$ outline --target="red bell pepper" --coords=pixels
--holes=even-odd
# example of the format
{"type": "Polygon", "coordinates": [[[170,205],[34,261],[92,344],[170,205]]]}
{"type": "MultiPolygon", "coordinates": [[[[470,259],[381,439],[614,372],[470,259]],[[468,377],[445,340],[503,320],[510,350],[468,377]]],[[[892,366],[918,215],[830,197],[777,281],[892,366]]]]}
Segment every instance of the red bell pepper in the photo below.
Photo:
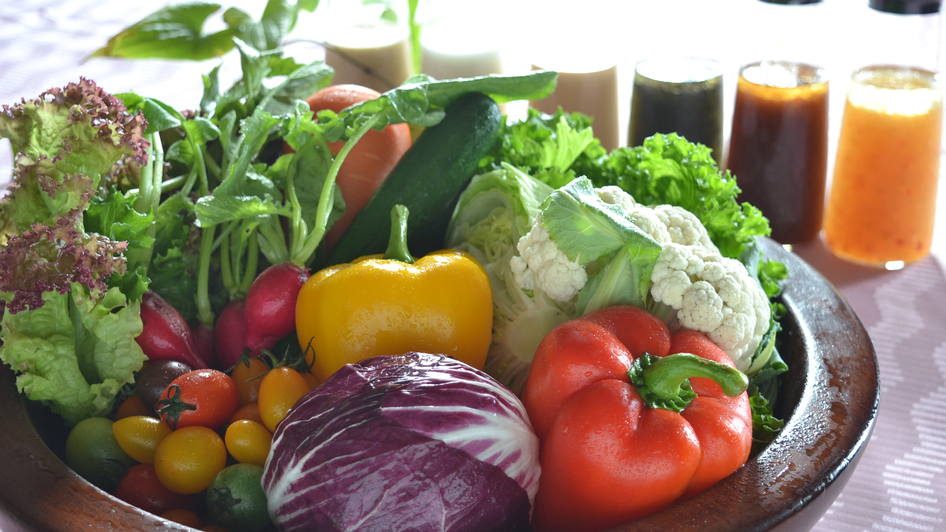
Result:
{"type": "Polygon", "coordinates": [[[534,531],[598,531],[640,518],[703,490],[735,471],[747,461],[752,443],[752,418],[746,390],[747,377],[736,369],[727,355],[704,335],[687,329],[671,335],[662,321],[635,307],[613,307],[564,323],[548,334],[537,350],[521,397],[540,440],[542,474],[533,514],[534,531]]]}

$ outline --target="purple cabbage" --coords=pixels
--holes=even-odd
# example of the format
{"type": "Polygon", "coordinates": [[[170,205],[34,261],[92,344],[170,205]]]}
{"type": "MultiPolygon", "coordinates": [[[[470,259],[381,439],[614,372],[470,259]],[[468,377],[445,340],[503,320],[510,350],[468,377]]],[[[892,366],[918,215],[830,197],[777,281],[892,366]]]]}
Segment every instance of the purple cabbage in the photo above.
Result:
{"type": "Polygon", "coordinates": [[[319,387],[298,401],[276,430],[262,481],[268,500],[270,516],[281,530],[440,531],[509,531],[530,530],[530,514],[540,475],[538,441],[519,398],[486,374],[448,356],[417,353],[398,356],[377,357],[343,367],[319,387]]]}

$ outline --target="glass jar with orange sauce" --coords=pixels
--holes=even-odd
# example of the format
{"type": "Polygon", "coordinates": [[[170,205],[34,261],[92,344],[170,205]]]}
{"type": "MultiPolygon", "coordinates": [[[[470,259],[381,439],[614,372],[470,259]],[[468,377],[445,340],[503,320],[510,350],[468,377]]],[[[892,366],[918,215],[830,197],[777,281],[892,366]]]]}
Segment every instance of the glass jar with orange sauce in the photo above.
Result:
{"type": "Polygon", "coordinates": [[[844,109],[832,182],[826,209],[823,237],[826,245],[837,257],[859,264],[895,270],[923,258],[931,251],[942,148],[943,84],[939,72],[940,0],[870,0],[874,14],[862,21],[865,25],[875,23],[877,48],[873,64],[855,70],[851,77],[844,109]]]}

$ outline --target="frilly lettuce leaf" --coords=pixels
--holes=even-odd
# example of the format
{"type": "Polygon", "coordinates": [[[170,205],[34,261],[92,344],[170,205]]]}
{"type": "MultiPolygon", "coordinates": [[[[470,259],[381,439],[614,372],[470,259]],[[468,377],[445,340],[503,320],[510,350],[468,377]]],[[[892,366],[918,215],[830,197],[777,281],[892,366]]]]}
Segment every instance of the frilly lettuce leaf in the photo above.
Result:
{"type": "Polygon", "coordinates": [[[6,312],[15,313],[28,309],[35,310],[44,304],[46,292],[66,293],[74,282],[83,285],[97,298],[106,291],[109,277],[114,273],[123,274],[126,267],[125,251],[127,244],[84,228],[83,217],[94,195],[109,196],[107,184],[119,175],[146,163],[149,144],[143,137],[146,123],[141,113],[131,114],[120,100],[107,93],[90,80],[82,78],[79,82],[46,91],[37,98],[10,106],[4,105],[0,111],[0,137],[8,138],[14,150],[14,177],[9,194],[0,201],[0,220],[4,220],[4,245],[0,250],[0,293],[7,299],[6,312]]]}
{"type": "Polygon", "coordinates": [[[44,402],[71,425],[91,416],[103,416],[109,413],[122,386],[134,381],[134,372],[140,369],[146,357],[135,340],[142,330],[138,303],[130,303],[117,288],[110,289],[101,299],[92,299],[82,285],[74,283],[69,294],[50,292],[43,294],[45,305],[29,312],[14,314],[7,312],[0,323],[0,359],[18,373],[17,388],[32,400],[44,402]]]}
{"type": "Polygon", "coordinates": [[[555,188],[563,186],[577,177],[575,168],[590,164],[607,153],[594,136],[591,117],[578,113],[565,113],[561,108],[552,116],[530,108],[526,119],[513,123],[504,123],[499,139],[485,158],[479,164],[486,169],[495,169],[506,163],[518,167],[536,179],[555,188]]]}
{"type": "Polygon", "coordinates": [[[143,136],[146,124],[142,114],[129,114],[122,102],[97,86],[93,81],[81,78],[79,83],[71,83],[62,88],[53,88],[41,94],[38,98],[10,106],[4,105],[0,114],[0,137],[8,138],[15,152],[14,177],[9,196],[4,199],[2,208],[10,211],[18,231],[25,231],[36,222],[52,227],[58,218],[75,209],[83,209],[89,198],[110,174],[118,172],[124,162],[140,166],[145,163],[148,143],[143,136]]]}
{"type": "Polygon", "coordinates": [[[74,210],[71,215],[61,218],[51,227],[36,222],[30,230],[9,238],[5,247],[0,248],[0,295],[7,296],[6,313],[16,313],[26,310],[37,310],[46,302],[45,293],[66,294],[76,282],[88,288],[96,296],[106,292],[109,277],[114,273],[125,273],[125,260],[120,254],[126,249],[126,243],[113,241],[101,235],[82,233],[76,227],[74,210]]]}
{"type": "Polygon", "coordinates": [[[736,199],[740,192],[735,178],[729,171],[721,172],[711,155],[711,150],[703,145],[691,143],[676,134],[656,134],[644,141],[642,146],[631,148],[619,148],[595,165],[577,170],[592,179],[596,187],[616,184],[629,193],[637,202],[647,205],[669,204],[683,207],[697,216],[722,254],[727,257],[738,258],[750,242],[756,237],[769,235],[771,231],[767,220],[757,208],[747,203],[740,204],[736,199]]]}

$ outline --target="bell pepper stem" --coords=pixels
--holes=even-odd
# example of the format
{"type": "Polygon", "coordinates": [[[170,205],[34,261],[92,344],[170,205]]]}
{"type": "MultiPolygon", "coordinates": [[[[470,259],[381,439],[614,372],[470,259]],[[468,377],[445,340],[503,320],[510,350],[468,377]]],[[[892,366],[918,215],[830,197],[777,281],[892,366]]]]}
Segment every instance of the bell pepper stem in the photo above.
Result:
{"type": "Polygon", "coordinates": [[[635,361],[628,373],[632,382],[647,405],[652,408],[663,408],[680,412],[696,397],[689,382],[690,377],[708,378],[719,384],[723,392],[729,396],[736,396],[746,391],[748,384],[748,377],[736,368],[687,353],[674,354],[664,357],[658,357],[645,353],[635,361]]]}
{"type": "Polygon", "coordinates": [[[407,244],[407,222],[409,211],[405,205],[397,204],[391,209],[391,225],[389,242],[383,258],[389,260],[395,260],[410,264],[415,262],[409,251],[407,244]]]}

